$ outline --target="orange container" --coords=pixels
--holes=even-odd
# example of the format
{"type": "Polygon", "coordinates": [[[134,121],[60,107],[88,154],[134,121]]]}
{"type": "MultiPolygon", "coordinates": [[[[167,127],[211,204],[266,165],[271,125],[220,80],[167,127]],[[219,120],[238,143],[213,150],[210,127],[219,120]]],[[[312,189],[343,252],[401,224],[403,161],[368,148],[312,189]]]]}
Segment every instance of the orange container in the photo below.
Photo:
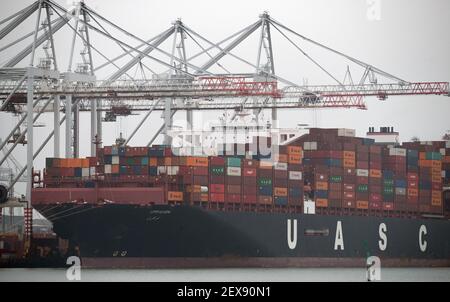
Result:
{"type": "Polygon", "coordinates": [[[172,164],[172,158],[170,157],[165,157],[164,160],[164,165],[167,166],[171,166],[172,164]]]}
{"type": "Polygon", "coordinates": [[[195,193],[200,193],[201,191],[201,186],[199,185],[194,185],[190,186],[187,186],[186,191],[190,193],[192,192],[195,193]]]}
{"type": "Polygon", "coordinates": [[[187,158],[186,162],[187,166],[206,167],[208,167],[208,158],[206,157],[187,157],[187,158]]]}
{"type": "Polygon", "coordinates": [[[356,167],[356,163],[355,159],[352,159],[344,158],[343,163],[343,167],[346,168],[354,168],[356,167]]]}
{"type": "Polygon", "coordinates": [[[288,163],[293,164],[301,164],[301,155],[295,154],[289,154],[288,157],[288,163]]]}
{"type": "Polygon", "coordinates": [[[344,151],[343,154],[343,158],[346,159],[355,160],[355,152],[351,151],[344,151]]]}
{"type": "Polygon", "coordinates": [[[438,197],[432,197],[431,204],[433,206],[442,206],[442,197],[440,196],[438,197]]]}
{"type": "Polygon", "coordinates": [[[90,164],[89,166],[89,160],[90,159],[86,158],[81,160],[82,162],[82,168],[89,168],[90,164]]]}
{"type": "Polygon", "coordinates": [[[369,202],[367,201],[357,201],[356,204],[357,209],[368,209],[369,202]]]}
{"type": "Polygon", "coordinates": [[[69,163],[68,159],[64,158],[61,158],[59,162],[59,167],[63,168],[67,168],[69,167],[69,163]]]}
{"type": "Polygon", "coordinates": [[[120,166],[118,165],[111,165],[111,173],[114,174],[118,174],[119,172],[120,166]]]}
{"type": "Polygon", "coordinates": [[[149,159],[149,166],[157,166],[157,158],[153,157],[149,159]]]}
{"type": "Polygon", "coordinates": [[[410,188],[408,188],[408,193],[407,191],[408,196],[415,197],[419,196],[418,195],[418,189],[410,188]]]}
{"type": "Polygon", "coordinates": [[[288,146],[287,149],[287,153],[290,155],[300,155],[301,157],[302,153],[302,148],[299,146],[288,146]]]}
{"type": "Polygon", "coordinates": [[[275,187],[274,190],[274,196],[287,196],[287,188],[279,187],[275,187]]]}
{"type": "Polygon", "coordinates": [[[438,160],[432,160],[431,162],[432,168],[435,168],[442,169],[442,161],[438,160]]]}
{"type": "Polygon", "coordinates": [[[426,160],[426,152],[419,152],[419,160],[426,160]]]}
{"type": "Polygon", "coordinates": [[[288,156],[285,154],[275,154],[275,161],[278,162],[283,163],[287,163],[288,161],[288,156]]]}
{"type": "Polygon", "coordinates": [[[419,166],[422,167],[432,167],[432,162],[431,160],[419,159],[419,166]]]}
{"type": "Polygon", "coordinates": [[[450,163],[450,156],[444,156],[442,162],[445,163],[450,163]]]}
{"type": "Polygon", "coordinates": [[[436,183],[440,183],[442,182],[442,178],[441,175],[432,175],[431,180],[432,178],[432,182],[436,183]]]}
{"type": "Polygon", "coordinates": [[[260,161],[259,167],[262,169],[272,169],[273,167],[273,163],[271,161],[263,160],[264,161],[260,161]]]}
{"type": "Polygon", "coordinates": [[[168,191],[168,200],[171,201],[183,201],[183,192],[175,191],[168,191]]]}
{"type": "Polygon", "coordinates": [[[438,191],[432,191],[432,197],[435,198],[441,198],[442,196],[442,192],[438,191]]]}
{"type": "Polygon", "coordinates": [[[316,182],[315,188],[318,190],[328,190],[328,182],[316,182]]]}
{"type": "Polygon", "coordinates": [[[209,200],[209,194],[207,193],[202,193],[201,196],[201,201],[204,202],[208,202],[209,200]]]}
{"type": "Polygon", "coordinates": [[[369,176],[372,177],[377,178],[381,178],[381,170],[374,169],[370,169],[369,176]]]}
{"type": "Polygon", "coordinates": [[[316,207],[328,207],[328,199],[316,199],[316,207]]]}

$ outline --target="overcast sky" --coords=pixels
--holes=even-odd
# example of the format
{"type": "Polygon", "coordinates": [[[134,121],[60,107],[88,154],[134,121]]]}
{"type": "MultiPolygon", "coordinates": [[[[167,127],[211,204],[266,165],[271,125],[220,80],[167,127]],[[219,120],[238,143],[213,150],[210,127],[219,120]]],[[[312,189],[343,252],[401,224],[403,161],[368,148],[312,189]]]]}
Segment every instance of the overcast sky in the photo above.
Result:
{"type": "MultiPolygon", "coordinates": [[[[321,0],[307,1],[291,0],[269,1],[265,0],[191,1],[174,0],[170,1],[152,1],[86,0],[87,5],[117,24],[143,39],[149,39],[170,27],[172,22],[179,18],[188,26],[210,40],[216,42],[255,22],[263,11],[268,11],[271,16],[281,23],[310,38],[411,82],[450,80],[450,34],[450,0],[386,0],[374,1],[358,0],[330,1],[321,0]]],[[[375,98],[367,98],[368,110],[280,110],[280,127],[295,127],[299,122],[319,127],[338,127],[355,128],[358,136],[363,136],[369,127],[392,126],[399,132],[401,140],[409,140],[413,135],[425,140],[438,140],[450,127],[450,98],[442,96],[413,96],[409,97],[391,97],[385,101],[380,101],[375,98]]],[[[323,84],[335,83],[308,61],[277,32],[272,28],[276,73],[296,83],[323,84]]],[[[348,62],[336,56],[324,52],[290,36],[300,46],[342,81],[348,62]]],[[[140,119],[139,115],[120,119],[115,123],[104,124],[104,143],[110,146],[121,130],[128,136],[140,119]]],[[[132,145],[145,145],[161,123],[158,113],[153,113],[151,119],[132,141],[132,145]]],[[[56,36],[56,50],[61,71],[66,71],[71,34],[56,36]]],[[[233,52],[253,63],[256,62],[258,31],[233,52]]],[[[120,53],[120,47],[92,33],[91,43],[111,58],[120,53]]],[[[2,1],[0,20],[32,3],[31,0],[2,1]]],[[[1,47],[33,29],[34,16],[0,42],[1,47]]],[[[81,132],[85,139],[81,146],[81,156],[89,156],[89,113],[83,113],[81,132]]],[[[18,119],[0,112],[0,137],[4,138],[18,119]]],[[[35,128],[37,144],[51,131],[52,115],[48,114],[39,120],[48,127],[35,128]]],[[[227,57],[222,64],[234,72],[253,72],[251,68],[227,57]]],[[[49,143],[35,162],[37,169],[45,166],[44,157],[52,157],[53,143],[49,143]]],[[[1,66],[22,47],[18,45],[0,53],[1,66]]],[[[18,147],[14,154],[17,158],[24,159],[25,147],[18,147]]],[[[98,66],[105,61],[98,55],[94,54],[94,65],[98,66]]],[[[103,79],[113,70],[102,70],[96,77],[103,79]]],[[[138,42],[117,34],[124,41],[137,46],[138,42]]],[[[192,49],[188,49],[188,56],[194,54],[199,50],[192,42],[192,49]]],[[[362,70],[352,69],[354,80],[358,79],[362,70]]],[[[197,126],[201,125],[201,113],[195,115],[197,126]]],[[[65,7],[69,7],[72,2],[56,1],[65,7]]],[[[169,51],[171,41],[160,47],[169,51]]],[[[217,115],[203,113],[203,120],[217,115]]],[[[19,65],[26,66],[30,60],[26,59],[19,65]]],[[[80,62],[80,57],[76,55],[75,62],[80,62]]],[[[178,114],[175,119],[184,117],[178,114]]],[[[38,51],[37,58],[43,53],[38,51]]],[[[138,72],[133,69],[129,73],[138,72]]]]}

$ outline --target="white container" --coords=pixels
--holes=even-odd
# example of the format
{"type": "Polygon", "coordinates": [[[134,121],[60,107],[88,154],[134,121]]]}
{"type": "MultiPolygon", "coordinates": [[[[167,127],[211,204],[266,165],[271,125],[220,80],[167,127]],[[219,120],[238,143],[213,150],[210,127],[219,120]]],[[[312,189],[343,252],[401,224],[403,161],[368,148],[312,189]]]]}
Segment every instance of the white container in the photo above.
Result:
{"type": "Polygon", "coordinates": [[[304,150],[317,150],[317,142],[304,142],[304,150]]]}
{"type": "Polygon", "coordinates": [[[356,172],[357,176],[366,177],[370,176],[369,175],[369,170],[365,169],[356,169],[356,172]]]}
{"type": "Polygon", "coordinates": [[[89,168],[90,172],[89,170],[90,176],[94,176],[96,173],[96,168],[95,167],[91,167],[89,168]]]}
{"type": "Polygon", "coordinates": [[[167,169],[167,175],[177,175],[179,172],[179,166],[168,166],[167,169]]]}
{"type": "Polygon", "coordinates": [[[446,151],[445,148],[441,148],[440,151],[441,155],[444,156],[446,155],[446,151]]]}
{"type": "Polygon", "coordinates": [[[206,186],[201,186],[200,190],[202,194],[203,193],[208,193],[208,187],[206,186]]]}
{"type": "Polygon", "coordinates": [[[356,134],[354,129],[349,129],[341,128],[339,129],[338,130],[338,136],[353,137],[355,137],[355,133],[356,134]]]}
{"type": "Polygon", "coordinates": [[[446,148],[450,148],[450,141],[446,141],[446,145],[445,143],[446,148]]]}
{"type": "Polygon", "coordinates": [[[82,177],[89,177],[90,173],[89,168],[82,168],[82,177]]]}
{"type": "Polygon", "coordinates": [[[157,175],[162,175],[166,174],[166,166],[157,166],[157,175]]]}
{"type": "Polygon", "coordinates": [[[119,156],[112,156],[111,163],[117,165],[119,164],[119,156]]]}
{"type": "Polygon", "coordinates": [[[239,167],[227,167],[227,175],[232,176],[241,176],[241,168],[239,167]]]}
{"type": "Polygon", "coordinates": [[[288,167],[288,164],[286,163],[275,163],[274,168],[276,170],[281,170],[286,171],[288,167]]]}
{"type": "Polygon", "coordinates": [[[109,164],[105,164],[104,168],[105,174],[111,174],[111,167],[113,167],[109,164]]]}
{"type": "Polygon", "coordinates": [[[406,156],[407,152],[406,149],[398,148],[390,148],[389,151],[389,155],[392,156],[406,156]]]}
{"type": "Polygon", "coordinates": [[[401,188],[397,187],[396,189],[395,187],[395,194],[398,195],[406,195],[406,188],[401,188]]]}
{"type": "Polygon", "coordinates": [[[289,179],[292,180],[302,180],[302,172],[298,171],[290,171],[289,174],[289,179]]]}

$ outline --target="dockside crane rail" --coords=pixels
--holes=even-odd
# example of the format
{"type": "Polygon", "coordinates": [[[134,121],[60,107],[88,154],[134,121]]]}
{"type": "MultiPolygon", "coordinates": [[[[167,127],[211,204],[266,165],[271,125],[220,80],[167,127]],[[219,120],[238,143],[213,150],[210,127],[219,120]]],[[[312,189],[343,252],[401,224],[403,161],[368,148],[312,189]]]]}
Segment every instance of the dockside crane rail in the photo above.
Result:
{"type": "MultiPolygon", "coordinates": [[[[55,142],[54,157],[60,157],[60,125],[65,122],[66,143],[65,157],[79,156],[79,112],[87,111],[91,112],[91,155],[95,156],[97,145],[93,142],[102,140],[102,122],[115,120],[116,115],[128,115],[135,111],[145,111],[143,118],[126,141],[127,145],[153,111],[163,111],[163,125],[152,138],[149,144],[163,131],[168,139],[175,112],[185,111],[189,126],[193,124],[192,114],[193,110],[253,110],[256,115],[263,109],[272,109],[272,120],[277,120],[277,108],[347,108],[366,109],[365,97],[376,97],[383,101],[390,96],[407,95],[449,95],[449,82],[409,82],[371,65],[311,39],[284,25],[264,12],[256,21],[218,42],[214,42],[195,31],[179,19],[172,23],[168,29],[148,40],[140,38],[96,11],[82,1],[68,10],[52,0],[39,0],[20,11],[0,21],[0,53],[32,38],[30,44],[15,53],[0,69],[0,112],[15,112],[17,107],[24,107],[22,118],[11,132],[10,137],[26,121],[28,129],[20,135],[27,138],[27,165],[19,171],[12,185],[27,171],[27,200],[31,201],[32,171],[33,160],[52,138],[55,142]],[[273,47],[273,35],[279,36],[297,51],[300,58],[304,58],[334,83],[331,85],[300,85],[275,73],[276,54],[273,47]],[[307,44],[318,48],[347,62],[346,78],[352,79],[349,84],[340,80],[303,46],[307,44]],[[33,127],[41,114],[53,112],[53,130],[35,153],[33,143],[33,127]],[[57,68],[68,53],[56,52],[58,35],[62,30],[68,30],[71,36],[69,63],[66,73],[57,68]],[[253,35],[258,35],[257,56],[254,64],[238,55],[236,48],[253,35]],[[32,15],[36,15],[35,27],[28,33],[2,46],[5,37],[32,15]],[[113,59],[105,55],[105,39],[119,48],[118,53],[113,59]],[[227,67],[224,62],[225,56],[241,63],[242,67],[234,71],[227,67]],[[354,84],[348,63],[356,66],[363,76],[354,84]],[[108,68],[114,69],[106,78],[97,79],[97,72],[108,68]],[[79,45],[81,63],[75,66],[75,45],[79,45]],[[42,45],[44,57],[35,65],[35,57],[42,45]],[[30,59],[28,65],[19,66],[26,58],[30,59]],[[130,74],[133,68],[140,69],[139,73],[130,74]],[[100,62],[95,66],[93,53],[100,62]],[[170,49],[164,50],[164,44],[171,44],[170,49]]],[[[6,142],[0,142],[0,150],[5,151],[6,142]]],[[[10,156],[17,142],[7,151],[10,156]]],[[[296,65],[295,57],[290,67],[296,65]]]]}

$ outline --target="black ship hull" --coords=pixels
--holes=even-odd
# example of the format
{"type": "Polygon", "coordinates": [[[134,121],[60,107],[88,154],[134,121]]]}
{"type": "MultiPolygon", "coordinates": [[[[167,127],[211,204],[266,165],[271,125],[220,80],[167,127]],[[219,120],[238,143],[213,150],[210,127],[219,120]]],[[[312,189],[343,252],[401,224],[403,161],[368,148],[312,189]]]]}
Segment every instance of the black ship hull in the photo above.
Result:
{"type": "Polygon", "coordinates": [[[384,266],[450,266],[450,221],[441,219],[414,219],[370,216],[348,216],[314,215],[290,213],[245,212],[209,210],[193,206],[160,206],[108,205],[99,206],[66,204],[42,211],[54,224],[54,231],[61,237],[69,240],[72,247],[79,251],[83,265],[91,267],[201,267],[240,266],[269,267],[298,266],[364,266],[368,257],[377,255],[384,266]]]}

